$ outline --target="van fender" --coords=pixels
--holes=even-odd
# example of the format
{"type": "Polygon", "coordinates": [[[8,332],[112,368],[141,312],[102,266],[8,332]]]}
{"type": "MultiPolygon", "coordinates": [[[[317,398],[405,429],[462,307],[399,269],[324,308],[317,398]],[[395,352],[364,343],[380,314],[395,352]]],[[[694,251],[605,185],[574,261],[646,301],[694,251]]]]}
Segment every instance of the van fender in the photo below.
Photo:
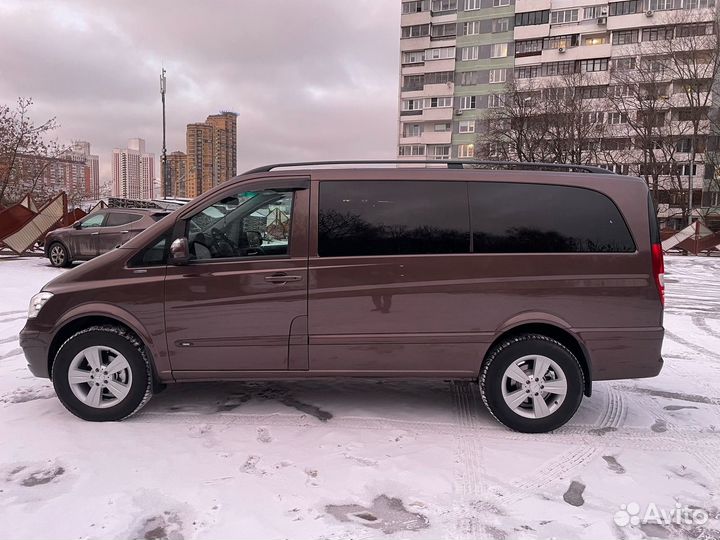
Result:
{"type": "Polygon", "coordinates": [[[166,344],[155,341],[138,319],[130,313],[116,305],[102,302],[80,304],[65,313],[58,321],[53,329],[52,339],[54,339],[58,332],[69,323],[75,320],[86,317],[104,317],[116,320],[130,329],[140,338],[151,354],[151,358],[157,375],[162,379],[171,378],[171,368],[168,358],[166,344]]]}

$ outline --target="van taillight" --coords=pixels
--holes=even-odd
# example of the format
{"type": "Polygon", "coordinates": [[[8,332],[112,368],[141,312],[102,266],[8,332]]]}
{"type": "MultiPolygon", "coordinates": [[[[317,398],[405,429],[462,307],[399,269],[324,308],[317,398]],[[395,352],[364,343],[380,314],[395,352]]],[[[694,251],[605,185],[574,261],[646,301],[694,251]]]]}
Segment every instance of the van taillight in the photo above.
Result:
{"type": "Polygon", "coordinates": [[[664,265],[662,245],[659,243],[654,243],[651,247],[653,273],[662,304],[664,305],[664,265]]]}

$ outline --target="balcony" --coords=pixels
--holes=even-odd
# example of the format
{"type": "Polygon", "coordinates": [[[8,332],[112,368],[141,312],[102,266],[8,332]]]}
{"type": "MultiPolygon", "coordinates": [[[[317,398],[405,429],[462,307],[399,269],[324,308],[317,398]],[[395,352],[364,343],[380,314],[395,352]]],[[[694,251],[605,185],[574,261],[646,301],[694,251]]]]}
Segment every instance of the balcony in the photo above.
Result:
{"type": "Polygon", "coordinates": [[[421,121],[440,121],[445,120],[449,121],[453,119],[453,108],[449,107],[445,107],[441,108],[427,108],[422,110],[422,114],[421,121]]]}

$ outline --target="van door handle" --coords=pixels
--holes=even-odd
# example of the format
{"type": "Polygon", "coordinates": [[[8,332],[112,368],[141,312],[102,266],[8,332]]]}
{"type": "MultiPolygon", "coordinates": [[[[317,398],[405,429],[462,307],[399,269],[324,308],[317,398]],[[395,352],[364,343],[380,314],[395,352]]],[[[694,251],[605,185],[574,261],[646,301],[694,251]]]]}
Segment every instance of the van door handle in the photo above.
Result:
{"type": "Polygon", "coordinates": [[[284,283],[294,281],[300,281],[302,278],[302,276],[296,275],[288,275],[284,273],[272,274],[274,275],[266,276],[264,280],[273,283],[284,283]]]}
{"type": "Polygon", "coordinates": [[[121,234],[129,234],[130,231],[128,230],[123,230],[125,231],[121,231],[121,234]]]}
{"type": "Polygon", "coordinates": [[[92,235],[99,235],[99,232],[91,232],[93,233],[89,233],[92,235]]]}

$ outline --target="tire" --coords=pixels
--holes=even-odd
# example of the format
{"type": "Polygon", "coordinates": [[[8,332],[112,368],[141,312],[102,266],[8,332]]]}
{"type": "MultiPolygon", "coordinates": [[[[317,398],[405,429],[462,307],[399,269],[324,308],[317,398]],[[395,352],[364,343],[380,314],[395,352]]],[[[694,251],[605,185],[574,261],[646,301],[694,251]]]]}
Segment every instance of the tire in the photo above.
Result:
{"type": "Polygon", "coordinates": [[[92,421],[118,421],[130,416],[142,408],[152,396],[153,383],[152,370],[143,345],[136,337],[121,327],[105,325],[95,326],[79,331],[64,342],[57,352],[51,371],[51,376],[55,390],[62,404],[72,413],[83,420],[92,421]]]}
{"type": "Polygon", "coordinates": [[[53,242],[48,249],[48,257],[53,267],[69,267],[72,263],[67,249],[61,242],[53,242]]]}
{"type": "Polygon", "coordinates": [[[507,340],[494,347],[488,354],[481,370],[480,387],[482,398],[489,411],[499,422],[516,431],[528,433],[543,433],[557,429],[570,420],[577,410],[583,398],[584,376],[578,360],[570,350],[556,340],[537,334],[524,334],[507,340]],[[539,372],[544,375],[535,377],[539,372]]]}

